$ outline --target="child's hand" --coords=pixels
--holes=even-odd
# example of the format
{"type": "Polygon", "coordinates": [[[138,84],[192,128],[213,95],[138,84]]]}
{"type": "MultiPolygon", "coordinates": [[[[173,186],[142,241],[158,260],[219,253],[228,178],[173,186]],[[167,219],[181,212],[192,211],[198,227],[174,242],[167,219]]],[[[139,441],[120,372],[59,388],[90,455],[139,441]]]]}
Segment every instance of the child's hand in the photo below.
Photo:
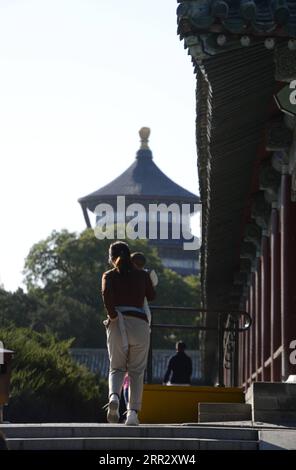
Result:
{"type": "Polygon", "coordinates": [[[109,319],[105,319],[103,322],[104,325],[107,329],[110,323],[110,319],[108,318],[109,319]]]}
{"type": "Polygon", "coordinates": [[[149,274],[151,281],[154,287],[158,284],[158,277],[155,271],[156,270],[151,270],[149,274]]]}

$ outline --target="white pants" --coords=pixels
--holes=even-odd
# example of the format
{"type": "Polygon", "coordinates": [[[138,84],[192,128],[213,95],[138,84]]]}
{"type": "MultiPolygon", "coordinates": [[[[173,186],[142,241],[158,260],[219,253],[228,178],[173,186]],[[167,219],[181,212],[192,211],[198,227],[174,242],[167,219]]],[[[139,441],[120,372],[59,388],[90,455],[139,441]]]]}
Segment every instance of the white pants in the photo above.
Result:
{"type": "Polygon", "coordinates": [[[128,351],[124,351],[122,345],[122,340],[120,331],[118,321],[111,322],[107,329],[107,346],[110,360],[109,379],[109,395],[115,393],[120,396],[124,377],[127,371],[130,379],[129,394],[129,401],[127,409],[140,410],[142,401],[144,373],[146,368],[150,341],[150,329],[148,323],[141,319],[136,318],[123,315],[128,342],[128,351]]]}

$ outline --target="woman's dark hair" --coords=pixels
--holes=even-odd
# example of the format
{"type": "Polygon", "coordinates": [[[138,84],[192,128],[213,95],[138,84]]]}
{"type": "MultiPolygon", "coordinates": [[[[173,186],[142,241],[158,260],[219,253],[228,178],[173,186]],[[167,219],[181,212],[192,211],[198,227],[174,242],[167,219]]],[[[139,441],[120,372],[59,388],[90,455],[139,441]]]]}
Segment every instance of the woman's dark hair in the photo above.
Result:
{"type": "Polygon", "coordinates": [[[133,269],[133,267],[130,255],[130,250],[128,246],[125,242],[115,242],[110,245],[109,252],[109,262],[115,264],[116,268],[121,274],[125,274],[133,269]]]}

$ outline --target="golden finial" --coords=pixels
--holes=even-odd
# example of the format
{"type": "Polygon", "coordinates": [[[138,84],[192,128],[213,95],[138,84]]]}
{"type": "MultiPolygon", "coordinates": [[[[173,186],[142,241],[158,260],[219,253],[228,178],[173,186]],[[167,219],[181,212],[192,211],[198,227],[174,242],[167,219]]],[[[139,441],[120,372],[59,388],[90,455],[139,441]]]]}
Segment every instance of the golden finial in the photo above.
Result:
{"type": "Polygon", "coordinates": [[[149,149],[148,143],[150,134],[150,128],[146,127],[142,127],[139,132],[139,133],[141,140],[141,149],[149,149]]]}

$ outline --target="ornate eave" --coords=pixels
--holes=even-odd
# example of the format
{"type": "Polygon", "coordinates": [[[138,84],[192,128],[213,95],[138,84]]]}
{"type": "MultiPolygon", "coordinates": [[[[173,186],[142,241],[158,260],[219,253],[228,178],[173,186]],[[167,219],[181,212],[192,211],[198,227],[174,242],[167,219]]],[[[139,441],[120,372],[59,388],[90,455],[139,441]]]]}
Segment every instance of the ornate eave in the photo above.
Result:
{"type": "Polygon", "coordinates": [[[278,44],[287,42],[288,49],[296,51],[296,4],[294,0],[213,0],[180,1],[177,9],[178,33],[184,41],[185,48],[188,48],[189,52],[196,60],[201,61],[210,56],[235,49],[247,47],[257,44],[263,44],[269,49],[273,49],[278,44]]]}
{"type": "Polygon", "coordinates": [[[200,192],[203,203],[203,243],[201,251],[202,283],[204,303],[213,307],[229,305],[234,274],[239,267],[240,247],[246,236],[249,224],[258,223],[260,230],[268,224],[268,211],[273,199],[277,179],[270,169],[268,177],[273,178],[272,184],[262,195],[259,184],[259,167],[269,160],[276,145],[280,150],[290,145],[290,135],[283,122],[274,122],[281,114],[275,102],[274,95],[285,85],[277,80],[286,81],[295,76],[296,64],[296,1],[246,0],[235,0],[219,1],[200,0],[196,1],[180,1],[177,10],[179,35],[192,58],[197,80],[197,122],[196,131],[200,192]]]}

